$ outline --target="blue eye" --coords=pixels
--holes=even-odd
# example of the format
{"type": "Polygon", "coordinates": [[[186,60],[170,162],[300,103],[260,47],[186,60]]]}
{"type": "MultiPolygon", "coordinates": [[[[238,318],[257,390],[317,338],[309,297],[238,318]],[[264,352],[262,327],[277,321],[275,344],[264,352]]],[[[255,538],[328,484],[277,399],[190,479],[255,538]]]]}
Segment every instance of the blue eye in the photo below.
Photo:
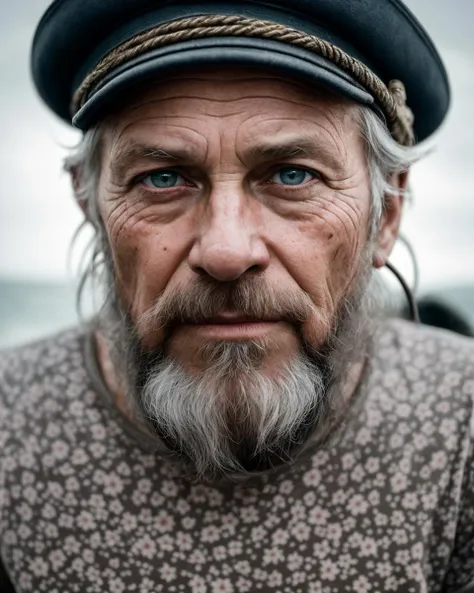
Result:
{"type": "Polygon", "coordinates": [[[153,172],[147,175],[142,178],[142,182],[148,187],[155,189],[166,189],[174,187],[179,186],[185,185],[185,179],[175,171],[167,170],[153,172]]]}
{"type": "Polygon", "coordinates": [[[313,179],[316,176],[307,170],[295,167],[285,167],[276,172],[272,177],[272,182],[279,185],[297,186],[307,183],[313,179]]]}

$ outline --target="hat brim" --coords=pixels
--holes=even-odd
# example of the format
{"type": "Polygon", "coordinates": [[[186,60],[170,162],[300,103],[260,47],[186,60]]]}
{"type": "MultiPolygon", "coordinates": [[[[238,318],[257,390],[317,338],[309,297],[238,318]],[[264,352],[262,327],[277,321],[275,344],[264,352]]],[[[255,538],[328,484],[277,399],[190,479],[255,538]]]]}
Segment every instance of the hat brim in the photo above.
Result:
{"type": "Polygon", "coordinates": [[[382,112],[377,106],[372,95],[347,74],[325,58],[291,45],[271,40],[244,37],[214,37],[187,41],[156,49],[140,56],[109,72],[106,76],[87,98],[80,110],[75,115],[72,122],[74,126],[82,130],[87,130],[110,112],[116,102],[123,99],[126,94],[140,85],[154,81],[158,84],[163,77],[185,71],[189,72],[201,68],[229,66],[270,70],[289,77],[306,81],[310,85],[321,87],[355,102],[372,108],[383,118],[382,112]]]}

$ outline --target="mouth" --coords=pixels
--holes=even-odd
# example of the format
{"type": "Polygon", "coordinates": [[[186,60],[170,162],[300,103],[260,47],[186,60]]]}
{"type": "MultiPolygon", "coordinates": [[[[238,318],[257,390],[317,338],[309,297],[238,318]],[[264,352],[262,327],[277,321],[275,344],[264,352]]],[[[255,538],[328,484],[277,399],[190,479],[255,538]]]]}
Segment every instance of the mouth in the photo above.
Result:
{"type": "Polygon", "coordinates": [[[204,319],[193,320],[192,324],[197,325],[221,325],[244,324],[249,324],[275,322],[280,320],[273,318],[259,318],[230,313],[228,314],[224,313],[217,316],[204,319]]]}
{"type": "Polygon", "coordinates": [[[275,318],[259,318],[232,313],[222,313],[217,316],[204,319],[200,319],[189,321],[182,325],[191,331],[196,332],[204,339],[229,340],[241,340],[262,337],[283,323],[283,320],[275,318]]]}

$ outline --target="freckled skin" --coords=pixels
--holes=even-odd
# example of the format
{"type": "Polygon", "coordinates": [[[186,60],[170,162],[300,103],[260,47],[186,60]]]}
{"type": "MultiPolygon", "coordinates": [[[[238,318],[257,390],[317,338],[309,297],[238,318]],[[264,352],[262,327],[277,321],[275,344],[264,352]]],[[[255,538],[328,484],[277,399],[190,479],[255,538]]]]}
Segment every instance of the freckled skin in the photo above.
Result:
{"type": "MultiPolygon", "coordinates": [[[[193,282],[198,275],[208,275],[221,282],[237,279],[246,274],[263,274],[269,284],[308,293],[323,315],[323,320],[308,319],[303,328],[306,339],[316,345],[324,341],[341,298],[350,291],[361,252],[367,241],[370,204],[369,180],[363,144],[354,115],[354,107],[342,100],[312,94],[303,86],[291,80],[256,72],[252,74],[235,71],[175,77],[152,88],[107,122],[99,194],[100,210],[110,242],[121,296],[130,309],[133,321],[151,307],[158,295],[171,293],[193,282]],[[303,156],[262,164],[248,157],[251,148],[270,139],[276,142],[303,136],[310,139],[333,157],[303,156]],[[163,147],[168,153],[191,148],[194,162],[161,161],[157,164],[142,160],[131,163],[129,169],[119,175],[113,171],[117,157],[131,142],[163,147]],[[166,190],[149,187],[142,181],[132,184],[133,177],[157,170],[177,170],[185,181],[184,185],[166,190]],[[278,170],[287,165],[314,170],[322,176],[297,187],[284,187],[274,182],[273,177],[278,170]]],[[[299,346],[293,333],[283,326],[275,328],[274,340],[281,343],[278,359],[290,357],[299,346]]],[[[171,349],[184,361],[193,357],[193,341],[189,336],[171,349]]],[[[150,336],[141,336],[148,346],[158,345],[146,340],[150,336]]],[[[161,340],[160,335],[155,332],[153,340],[161,340]]]]}

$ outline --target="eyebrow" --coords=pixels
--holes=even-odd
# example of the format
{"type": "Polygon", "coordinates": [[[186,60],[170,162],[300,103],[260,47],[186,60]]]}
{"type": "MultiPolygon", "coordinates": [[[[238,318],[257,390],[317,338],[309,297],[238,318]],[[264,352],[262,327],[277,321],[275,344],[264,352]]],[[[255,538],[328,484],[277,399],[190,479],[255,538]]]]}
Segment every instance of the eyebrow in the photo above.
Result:
{"type": "MultiPolygon", "coordinates": [[[[294,158],[309,158],[317,161],[324,166],[334,171],[344,171],[344,161],[341,156],[323,144],[308,136],[300,136],[284,141],[255,145],[245,150],[243,154],[239,156],[242,163],[262,164],[270,162],[284,161],[294,158]]],[[[141,162],[157,163],[202,164],[203,158],[197,158],[196,149],[184,146],[177,149],[167,149],[137,142],[133,142],[121,148],[111,162],[111,170],[113,178],[117,180],[122,180],[126,178],[133,166],[141,162]]]]}
{"type": "Polygon", "coordinates": [[[196,162],[196,150],[184,147],[177,150],[166,150],[163,148],[134,142],[121,148],[111,162],[111,168],[114,178],[120,179],[124,179],[130,171],[134,164],[141,162],[155,163],[170,162],[189,163],[196,162]]]}
{"type": "Polygon", "coordinates": [[[263,163],[272,161],[285,160],[293,158],[310,158],[318,161],[330,168],[336,170],[340,170],[344,169],[345,161],[340,154],[335,152],[323,144],[308,136],[303,136],[288,141],[256,145],[245,151],[245,159],[249,162],[254,162],[263,163]]]}

